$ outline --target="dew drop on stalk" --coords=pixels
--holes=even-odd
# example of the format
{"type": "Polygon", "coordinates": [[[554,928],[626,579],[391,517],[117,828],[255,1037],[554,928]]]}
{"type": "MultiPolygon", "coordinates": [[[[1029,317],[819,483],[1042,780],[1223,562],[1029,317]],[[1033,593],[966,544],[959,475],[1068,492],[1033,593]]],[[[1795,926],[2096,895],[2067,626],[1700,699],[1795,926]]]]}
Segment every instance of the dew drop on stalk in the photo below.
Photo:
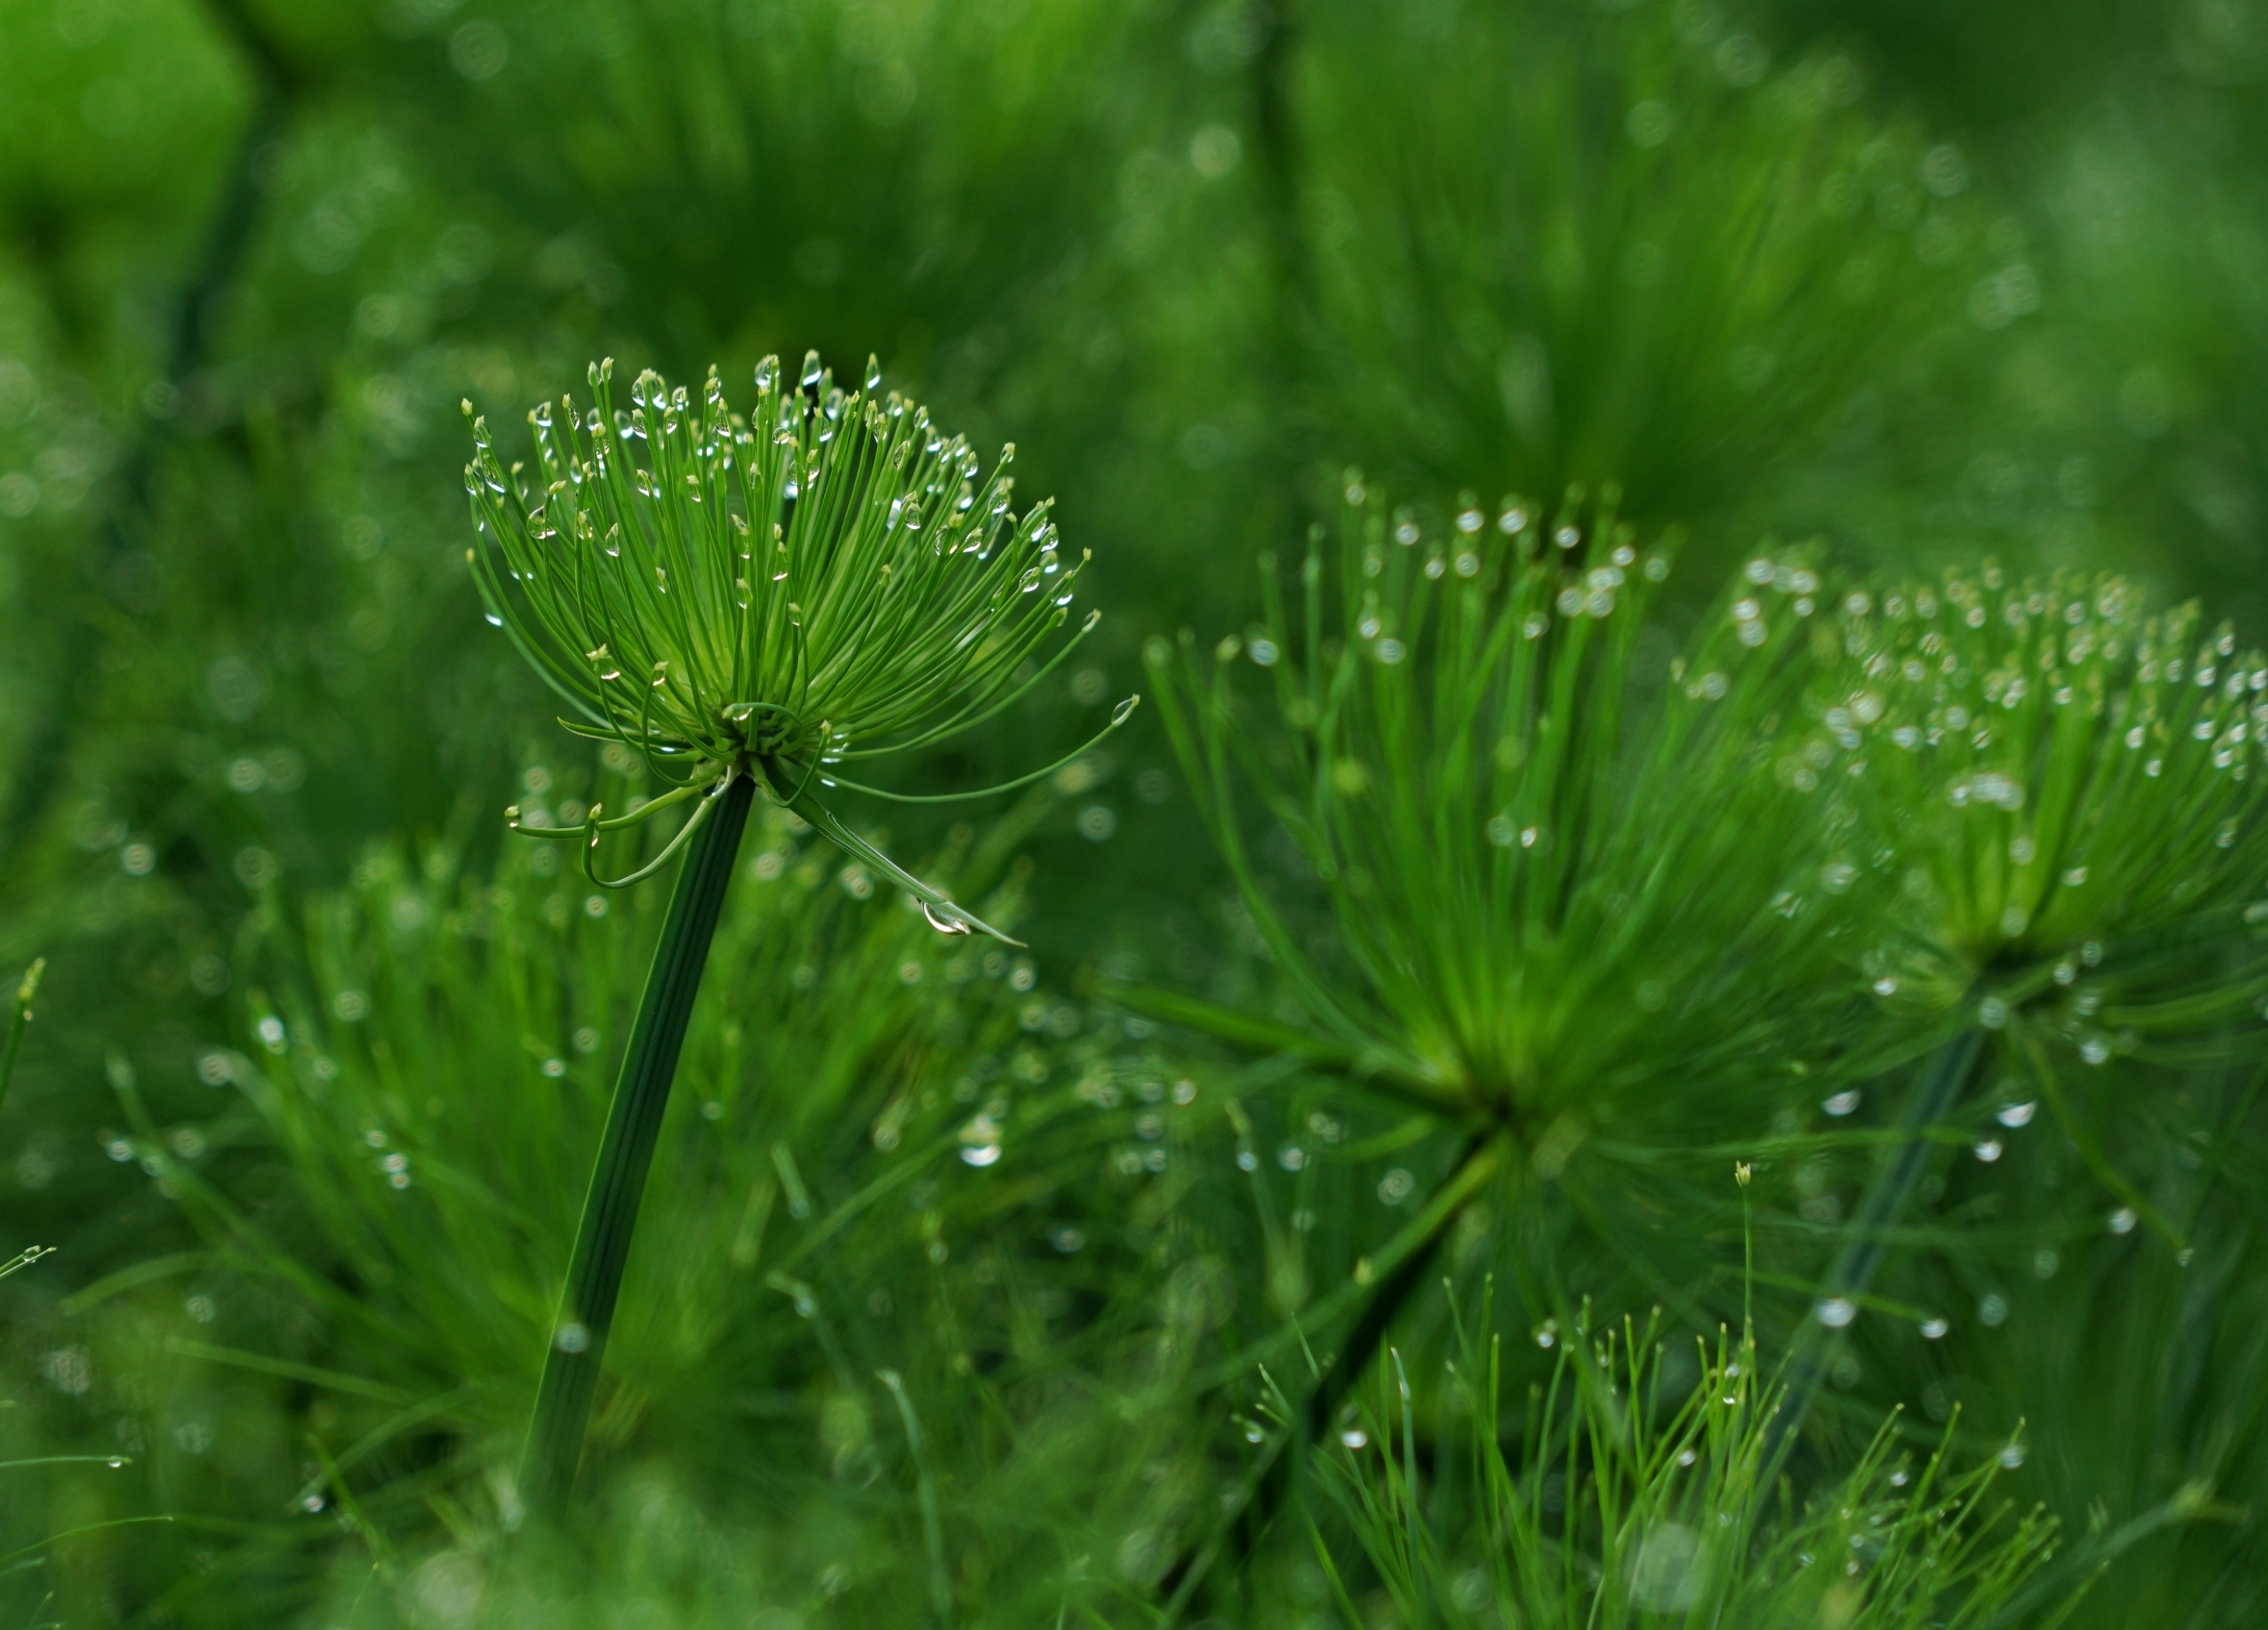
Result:
{"type": "Polygon", "coordinates": [[[967,923],[954,916],[940,918],[936,909],[926,900],[920,905],[923,913],[933,929],[945,935],[968,935],[971,930],[967,923]]]}
{"type": "Polygon", "coordinates": [[[1941,1339],[1948,1333],[1949,1325],[1948,1321],[1940,1318],[1932,1317],[1919,1322],[1918,1331],[1925,1340],[1934,1340],[1941,1339]]]}

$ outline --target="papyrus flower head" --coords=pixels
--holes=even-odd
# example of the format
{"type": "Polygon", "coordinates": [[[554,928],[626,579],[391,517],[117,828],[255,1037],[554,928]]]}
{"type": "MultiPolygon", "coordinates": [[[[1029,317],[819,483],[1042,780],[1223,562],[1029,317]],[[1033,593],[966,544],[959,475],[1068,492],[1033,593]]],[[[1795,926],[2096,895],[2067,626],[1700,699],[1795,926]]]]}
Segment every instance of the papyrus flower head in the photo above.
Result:
{"type": "Polygon", "coordinates": [[[1153,640],[1149,656],[1169,728],[1259,930],[1322,1040],[1285,1047],[1338,1054],[1379,1084],[1449,1107],[1506,1117],[1541,1132],[1554,1118],[1726,1103],[1786,1078],[1791,1061],[1842,1042],[1855,981],[1834,971],[1835,896],[1852,881],[1826,865],[1839,789],[1797,706],[1816,668],[1821,583],[1803,559],[1762,562],[1762,578],[1738,582],[1683,652],[1646,616],[1670,562],[1603,508],[1545,516],[1511,498],[1486,510],[1469,495],[1442,526],[1388,507],[1351,474],[1336,584],[1318,544],[1303,564],[1304,606],[1289,616],[1272,594],[1268,621],[1218,646],[1212,664],[1153,640]],[[1238,804],[1248,787],[1296,847],[1336,931],[1294,928],[1299,897],[1262,876],[1238,804]],[[1238,694],[1241,657],[1260,667],[1276,693],[1278,730],[1238,694]]]}
{"type": "Polygon", "coordinates": [[[2225,628],[2202,634],[2194,606],[2153,613],[2135,586],[2117,577],[2069,574],[2018,582],[1989,564],[1980,571],[1849,595],[1842,609],[1842,635],[1851,662],[1824,716],[1866,770],[1853,783],[1865,845],[1898,873],[1898,942],[1878,951],[1880,988],[1951,1000],[1982,979],[2007,991],[1984,998],[1992,1022],[2030,993],[2056,992],[2087,1056],[2099,1062],[2114,1006],[2119,1030],[2194,1029],[2252,1006],[2265,978],[2249,944],[2268,872],[2268,808],[2262,734],[2268,726],[2268,669],[2225,628]]]}
{"type": "Polygon", "coordinates": [[[933,743],[996,715],[1037,677],[1024,665],[1065,621],[1085,554],[1066,562],[1047,501],[1015,513],[1007,448],[987,476],[969,446],[898,393],[879,394],[876,368],[858,393],[839,388],[813,353],[792,384],[770,357],[755,371],[756,396],[746,415],[733,411],[713,370],[697,394],[645,371],[618,407],[608,361],[590,369],[595,406],[564,398],[530,413],[537,468],[501,461],[480,418],[467,483],[487,547],[468,552],[488,613],[571,707],[570,729],[623,742],[686,790],[749,774],[844,842],[839,823],[806,807],[813,788],[848,784],[843,767],[933,743]]]}

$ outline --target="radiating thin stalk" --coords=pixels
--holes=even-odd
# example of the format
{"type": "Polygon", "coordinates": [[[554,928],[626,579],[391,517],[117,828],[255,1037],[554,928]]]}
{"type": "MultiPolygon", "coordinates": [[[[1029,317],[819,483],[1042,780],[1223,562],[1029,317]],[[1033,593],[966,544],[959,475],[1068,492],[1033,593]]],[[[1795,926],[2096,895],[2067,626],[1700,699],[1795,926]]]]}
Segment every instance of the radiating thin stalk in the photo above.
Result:
{"type": "Polygon", "coordinates": [[[1247,1480],[1245,1497],[1226,1513],[1220,1528],[1201,1551],[1186,1556],[1164,1578],[1172,1593],[1164,1617],[1174,1624],[1192,1601],[1226,1542],[1235,1546],[1232,1560],[1240,1567],[1280,1511],[1292,1487],[1292,1473],[1300,1450],[1329,1432],[1341,1406],[1382,1344],[1394,1320],[1424,1280],[1450,1230],[1501,1167],[1504,1135],[1484,1131],[1472,1138],[1431,1200],[1425,1231],[1377,1286],[1331,1364],[1317,1379],[1299,1417],[1271,1445],[1256,1479],[1247,1480]]]}
{"type": "Polygon", "coordinates": [[[940,1630],[953,1630],[954,1614],[950,1571],[946,1555],[939,1501],[920,1425],[902,1377],[895,1369],[880,1370],[877,1376],[892,1395],[900,1413],[917,1472],[917,1488],[929,1570],[932,1608],[940,1630]]]}
{"type": "Polygon", "coordinates": [[[0,1049],[0,1105],[4,1103],[16,1066],[23,1036],[32,1018],[32,1002],[45,966],[44,958],[34,960],[22,976],[14,995],[8,1032],[4,1049],[0,1049]]]}
{"type": "MultiPolygon", "coordinates": [[[[1889,1248],[1888,1234],[1902,1215],[1927,1167],[1931,1149],[1930,1129],[1947,1118],[1969,1086],[1982,1054],[1983,1032],[1972,1027],[1944,1044],[1933,1057],[1923,1079],[1909,1100],[1899,1127],[1899,1141],[1862,1200],[1853,1221],[1852,1237],[1821,1282],[1814,1310],[1837,1300],[1858,1301],[1867,1294],[1889,1248]]],[[[1820,1342],[1814,1340],[1800,1347],[1785,1403],[1772,1424],[1767,1463],[1774,1468],[1793,1442],[1817,1393],[1826,1369],[1820,1342]]]]}
{"type": "Polygon", "coordinates": [[[626,1052],[579,1224],[568,1277],[551,1336],[520,1474],[520,1493],[529,1510],[556,1517],[571,1492],[637,1212],[682,1041],[755,794],[755,781],[740,773],[719,796],[715,813],[690,845],[672,897],[626,1052]]]}

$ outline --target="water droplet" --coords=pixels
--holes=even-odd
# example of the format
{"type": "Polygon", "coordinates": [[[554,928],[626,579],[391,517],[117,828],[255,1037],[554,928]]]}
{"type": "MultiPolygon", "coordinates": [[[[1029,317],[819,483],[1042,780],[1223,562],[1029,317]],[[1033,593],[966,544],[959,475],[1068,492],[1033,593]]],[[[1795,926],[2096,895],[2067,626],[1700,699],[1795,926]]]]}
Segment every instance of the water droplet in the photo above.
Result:
{"type": "Polygon", "coordinates": [[[2112,1234],[2121,1236],[2130,1233],[2137,1224],[2138,1215],[2132,1208],[2121,1207],[2112,1212],[2108,1219],[2107,1226],[2112,1234]]]}
{"type": "Polygon", "coordinates": [[[492,611],[483,613],[484,619],[490,626],[500,628],[504,625],[504,619],[499,614],[492,611]]]}
{"type": "Polygon", "coordinates": [[[1001,1156],[1001,1146],[998,1143],[983,1143],[965,1146],[961,1149],[961,1158],[969,1166],[980,1168],[988,1167],[997,1163],[1001,1156]]]}
{"type": "Polygon", "coordinates": [[[2036,1103],[2029,1101],[2007,1105],[1996,1112],[1995,1118],[2002,1126],[2012,1129],[2020,1128],[2029,1124],[2033,1118],[2036,1108],[2036,1103]]]}
{"type": "Polygon", "coordinates": [[[583,1353],[590,1346],[590,1333],[585,1325],[577,1321],[568,1321],[559,1326],[555,1334],[554,1344],[560,1352],[571,1355],[583,1353]]]}
{"type": "Polygon", "coordinates": [[[2019,1468],[2024,1464],[2026,1451],[2021,1444],[2011,1443],[2000,1450],[1998,1457],[1999,1463],[2004,1469],[2014,1470],[2019,1468]]]}
{"type": "Polygon", "coordinates": [[[1985,1029],[1998,1029],[2005,1026],[2010,1014],[2006,1001],[1997,996],[1988,996],[1980,1002],[1978,1009],[1978,1021],[1985,1029]]]}
{"type": "Polygon", "coordinates": [[[2009,1310],[2005,1299],[1996,1293],[1984,1296],[1978,1303],[1979,1320],[1988,1327],[1997,1327],[2005,1322],[2009,1310]]]}
{"type": "MultiPolygon", "coordinates": [[[[928,902],[923,901],[920,908],[932,928],[941,933],[948,935],[968,935],[971,930],[968,922],[957,914],[940,918],[938,910],[928,902]]],[[[949,913],[957,913],[958,908],[948,906],[945,908],[949,913]]]]}
{"type": "Polygon", "coordinates": [[[807,390],[815,387],[821,378],[821,369],[820,354],[814,349],[807,351],[802,368],[799,382],[801,387],[807,390]]]}
{"type": "Polygon", "coordinates": [[[1815,1316],[1822,1325],[1831,1329],[1841,1329],[1850,1325],[1855,1318],[1857,1311],[1855,1304],[1848,1298],[1837,1296],[1829,1298],[1820,1303],[1815,1309],[1815,1316]]]}
{"type": "Polygon", "coordinates": [[[129,1464],[128,1457],[122,1455],[112,1455],[107,1458],[106,1465],[112,1469],[119,1469],[129,1464]]]}
{"type": "Polygon", "coordinates": [[[768,393],[774,389],[777,382],[779,362],[776,356],[766,356],[755,367],[753,381],[759,391],[768,393]]]}
{"type": "Polygon", "coordinates": [[[1934,1340],[1941,1339],[1948,1333],[1949,1327],[1948,1322],[1941,1318],[1932,1317],[1922,1320],[1918,1326],[1919,1333],[1925,1340],[1934,1340]]]}
{"type": "Polygon", "coordinates": [[[1978,1141],[1973,1147],[1973,1153],[1978,1161],[1988,1164],[1999,1161],[2004,1150],[2001,1143],[1998,1139],[1987,1138],[1978,1141]]]}
{"type": "Polygon", "coordinates": [[[1348,1450],[1359,1450],[1366,1446],[1369,1441],[1366,1431],[1359,1428],[1348,1428],[1340,1432],[1340,1441],[1348,1450]]]}
{"type": "Polygon", "coordinates": [[[870,393],[875,390],[881,384],[882,373],[877,356],[870,353],[864,377],[864,388],[870,393]]]}
{"type": "Polygon", "coordinates": [[[1822,1108],[1829,1116],[1841,1117],[1849,1115],[1859,1107],[1862,1098],[1861,1089],[1853,1088],[1834,1094],[1822,1101],[1822,1108]]]}

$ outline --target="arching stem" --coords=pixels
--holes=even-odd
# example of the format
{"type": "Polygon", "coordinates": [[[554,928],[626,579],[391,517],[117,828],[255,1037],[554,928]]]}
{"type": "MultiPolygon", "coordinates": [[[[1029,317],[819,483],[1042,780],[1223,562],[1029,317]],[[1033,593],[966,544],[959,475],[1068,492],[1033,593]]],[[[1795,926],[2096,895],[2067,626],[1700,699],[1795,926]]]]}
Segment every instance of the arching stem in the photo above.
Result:
{"type": "Polygon", "coordinates": [[[690,843],[670,902],[625,1054],[584,1208],[557,1317],[554,1324],[519,1478],[519,1492],[530,1511],[554,1519],[565,1509],[571,1492],[639,1206],[687,1025],[731,877],[756,783],[746,773],[734,775],[717,799],[712,815],[690,843]]]}
{"type": "Polygon", "coordinates": [[[1189,1606],[1223,1549],[1233,1546],[1233,1560],[1241,1563],[1277,1518],[1292,1489],[1295,1467],[1307,1448],[1329,1432],[1341,1406],[1379,1350],[1395,1318],[1427,1276],[1450,1230],[1500,1170],[1506,1139],[1501,1132],[1484,1131],[1473,1136],[1421,1214],[1415,1234],[1376,1287],[1332,1362],[1317,1379],[1294,1423],[1277,1438],[1247,1484],[1245,1498],[1226,1514],[1220,1528],[1201,1550],[1187,1555],[1162,1581],[1171,1593],[1164,1620],[1172,1625],[1189,1606]]]}
{"type": "MultiPolygon", "coordinates": [[[[1906,1106],[1891,1154],[1867,1192],[1853,1219],[1852,1237],[1820,1283],[1815,1308],[1840,1301],[1857,1303],[1868,1293],[1889,1249],[1889,1233],[1902,1216],[1929,1163],[1932,1129],[1949,1115],[1971,1083],[1982,1054],[1983,1032],[1972,1027],[1946,1043],[1934,1055],[1906,1106]]],[[[1765,1464],[1775,1470],[1796,1437],[1817,1395],[1826,1369],[1818,1333],[1824,1327],[1814,1322],[1806,1328],[1810,1340],[1800,1345],[1786,1399],[1771,1427],[1765,1464]]]]}

